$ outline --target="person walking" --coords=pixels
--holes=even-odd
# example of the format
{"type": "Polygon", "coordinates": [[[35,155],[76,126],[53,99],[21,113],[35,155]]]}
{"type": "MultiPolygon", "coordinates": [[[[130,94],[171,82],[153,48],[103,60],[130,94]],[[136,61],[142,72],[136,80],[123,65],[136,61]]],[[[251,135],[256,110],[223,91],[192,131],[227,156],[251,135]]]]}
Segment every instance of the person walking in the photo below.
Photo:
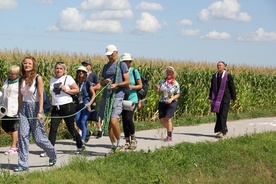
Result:
{"type": "Polygon", "coordinates": [[[65,121],[68,130],[76,142],[77,149],[75,153],[79,154],[85,150],[85,147],[81,140],[80,134],[78,132],[75,127],[75,115],[76,111],[75,109],[75,105],[71,96],[79,93],[79,88],[72,76],[67,74],[66,66],[64,62],[57,62],[55,65],[55,76],[50,79],[50,91],[52,98],[52,104],[53,106],[51,112],[51,117],[55,117],[51,119],[50,126],[49,139],[53,145],[55,145],[56,137],[58,129],[62,119],[65,121]]]}
{"type": "Polygon", "coordinates": [[[36,145],[43,149],[46,153],[49,158],[49,166],[55,165],[57,157],[57,153],[54,147],[49,140],[46,133],[44,128],[43,107],[43,96],[44,86],[43,81],[41,76],[37,75],[37,62],[35,58],[30,56],[24,58],[21,64],[21,78],[19,84],[18,104],[20,123],[19,129],[18,146],[19,157],[18,158],[18,167],[16,167],[14,171],[17,172],[28,170],[29,166],[28,164],[29,144],[30,133],[32,133],[32,136],[36,145]]]}
{"type": "Polygon", "coordinates": [[[89,117],[89,115],[92,110],[92,105],[94,102],[96,95],[96,94],[93,87],[94,84],[87,81],[87,71],[86,67],[82,66],[79,66],[77,70],[76,76],[75,80],[79,88],[80,92],[76,96],[75,102],[77,106],[76,123],[78,127],[82,132],[81,137],[83,144],[85,144],[90,139],[87,139],[87,121],[89,117]]]}
{"type": "Polygon", "coordinates": [[[176,76],[176,72],[172,66],[168,66],[165,71],[166,77],[160,81],[158,85],[155,86],[155,92],[160,94],[159,105],[158,107],[159,111],[159,118],[162,125],[166,128],[167,132],[167,137],[163,140],[166,141],[172,141],[172,130],[173,132],[172,118],[176,110],[178,98],[180,97],[180,88],[179,84],[176,80],[175,78],[176,76]]]}
{"type": "MultiPolygon", "coordinates": [[[[87,78],[89,82],[94,84],[93,87],[93,88],[95,92],[101,88],[98,75],[94,72],[93,73],[92,67],[92,63],[88,60],[84,60],[81,64],[86,67],[88,71],[87,76],[87,78]]],[[[89,119],[87,120],[91,120],[96,123],[95,124],[97,129],[97,133],[96,137],[97,139],[101,138],[103,134],[102,129],[101,120],[98,114],[98,111],[94,108],[93,107],[91,114],[90,112],[89,119]]],[[[88,131],[88,135],[90,138],[91,134],[90,131],[88,131]]],[[[97,99],[96,97],[95,103],[97,103],[97,99]]]]}
{"type": "Polygon", "coordinates": [[[8,151],[7,151],[3,154],[8,155],[18,154],[17,153],[18,129],[19,124],[18,115],[18,101],[19,83],[20,67],[16,65],[14,65],[9,68],[9,75],[7,79],[5,81],[2,86],[2,95],[0,99],[1,105],[2,103],[5,108],[6,106],[6,114],[2,119],[2,128],[6,133],[10,135],[11,139],[11,146],[8,151]]]}
{"type": "Polygon", "coordinates": [[[136,107],[137,109],[139,99],[138,98],[137,90],[140,90],[142,87],[142,83],[139,71],[131,66],[131,64],[133,61],[130,54],[128,53],[124,53],[121,57],[121,61],[125,63],[127,63],[126,64],[129,70],[130,80],[129,90],[130,89],[129,95],[127,100],[135,103],[135,106],[133,110],[127,110],[123,109],[122,114],[123,129],[126,143],[125,144],[124,148],[134,150],[137,146],[137,142],[135,134],[135,125],[133,119],[134,114],[136,107]]]}
{"type": "Polygon", "coordinates": [[[100,83],[102,87],[105,87],[103,93],[100,103],[100,108],[99,112],[100,116],[104,121],[103,129],[105,132],[108,128],[109,137],[112,144],[111,148],[111,152],[117,152],[123,149],[121,141],[121,134],[119,122],[118,120],[123,109],[123,101],[125,93],[122,89],[129,86],[129,74],[128,69],[126,64],[117,60],[118,55],[118,51],[115,45],[108,45],[106,48],[106,52],[105,54],[109,60],[107,64],[105,64],[102,70],[100,83]]]}
{"type": "Polygon", "coordinates": [[[210,90],[209,97],[209,101],[211,105],[211,111],[216,113],[216,122],[214,130],[215,133],[217,133],[216,137],[221,138],[225,137],[228,131],[227,126],[227,117],[230,106],[230,100],[233,99],[234,105],[238,103],[236,95],[236,91],[232,75],[227,72],[226,69],[227,64],[223,61],[219,61],[217,64],[217,71],[212,77],[210,90]]]}

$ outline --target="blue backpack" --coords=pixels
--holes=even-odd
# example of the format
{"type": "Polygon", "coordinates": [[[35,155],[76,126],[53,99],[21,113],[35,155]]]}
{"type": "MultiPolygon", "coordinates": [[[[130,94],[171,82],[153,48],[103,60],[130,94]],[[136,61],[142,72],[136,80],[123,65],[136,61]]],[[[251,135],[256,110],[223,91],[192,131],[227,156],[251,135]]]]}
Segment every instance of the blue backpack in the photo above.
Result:
{"type": "MultiPolygon", "coordinates": [[[[47,113],[51,111],[52,105],[50,99],[45,90],[44,88],[43,95],[43,107],[44,113],[47,113]]],[[[36,91],[38,86],[38,82],[36,81],[39,79],[37,79],[39,75],[37,75],[35,81],[35,90],[33,94],[35,94],[36,91]]]]}

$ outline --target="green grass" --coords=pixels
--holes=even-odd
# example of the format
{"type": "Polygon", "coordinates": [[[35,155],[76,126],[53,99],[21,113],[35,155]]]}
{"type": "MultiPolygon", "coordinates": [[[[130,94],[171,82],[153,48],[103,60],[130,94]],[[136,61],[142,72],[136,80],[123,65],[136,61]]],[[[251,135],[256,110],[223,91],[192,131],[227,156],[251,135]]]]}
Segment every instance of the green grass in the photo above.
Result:
{"type": "Polygon", "coordinates": [[[115,184],[134,183],[138,184],[151,183],[164,183],[168,184],[187,183],[266,183],[275,183],[276,179],[276,161],[275,157],[276,149],[276,132],[266,132],[268,133],[246,135],[241,137],[224,139],[216,142],[203,142],[195,144],[189,143],[184,143],[178,144],[172,147],[164,147],[155,151],[124,152],[93,160],[87,160],[84,156],[77,157],[70,161],[69,164],[58,169],[54,169],[49,171],[34,172],[17,175],[11,173],[7,171],[2,171],[2,176],[0,179],[0,183],[27,183],[49,183],[53,184],[58,183],[110,183],[115,184]]]}

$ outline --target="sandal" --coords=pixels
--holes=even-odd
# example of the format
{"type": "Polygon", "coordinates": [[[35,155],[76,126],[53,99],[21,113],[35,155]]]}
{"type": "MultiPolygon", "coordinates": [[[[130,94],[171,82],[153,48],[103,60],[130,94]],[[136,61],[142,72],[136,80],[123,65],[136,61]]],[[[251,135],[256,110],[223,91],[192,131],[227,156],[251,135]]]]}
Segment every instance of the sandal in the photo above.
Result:
{"type": "Polygon", "coordinates": [[[17,153],[17,148],[11,148],[3,154],[7,155],[12,155],[17,153]]]}

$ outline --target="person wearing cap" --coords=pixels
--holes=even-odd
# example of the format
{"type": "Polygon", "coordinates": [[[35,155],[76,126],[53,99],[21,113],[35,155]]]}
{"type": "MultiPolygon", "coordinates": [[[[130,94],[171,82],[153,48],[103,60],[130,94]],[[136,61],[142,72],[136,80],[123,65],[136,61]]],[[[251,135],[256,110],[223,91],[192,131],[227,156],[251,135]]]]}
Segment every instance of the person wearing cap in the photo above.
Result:
{"type": "Polygon", "coordinates": [[[172,66],[168,66],[165,71],[165,78],[160,81],[155,87],[155,92],[160,94],[159,104],[158,108],[159,110],[159,118],[162,125],[166,128],[167,132],[167,137],[163,140],[166,141],[172,141],[172,133],[173,127],[172,122],[172,118],[176,110],[177,104],[178,99],[180,95],[180,88],[179,83],[175,80],[176,74],[176,72],[172,66]]]}
{"type": "MultiPolygon", "coordinates": [[[[90,61],[88,60],[84,60],[81,64],[86,67],[87,71],[87,79],[89,82],[94,84],[93,87],[93,88],[95,92],[101,88],[100,81],[99,83],[99,78],[97,74],[93,72],[92,67],[92,65],[90,61]]],[[[96,137],[97,139],[101,138],[103,134],[101,126],[101,121],[98,115],[98,111],[96,109],[92,109],[94,110],[90,113],[89,118],[88,120],[92,120],[96,124],[97,130],[98,131],[96,137]]],[[[87,138],[89,138],[91,134],[90,131],[87,131],[87,138]]]]}
{"type": "Polygon", "coordinates": [[[86,139],[87,131],[87,122],[89,115],[92,110],[92,105],[95,99],[96,95],[95,90],[94,92],[93,86],[94,84],[89,82],[87,79],[87,70],[85,66],[79,66],[76,73],[76,77],[75,80],[79,88],[80,92],[76,95],[75,102],[77,107],[76,108],[77,113],[75,119],[76,117],[76,123],[78,127],[82,132],[82,136],[81,137],[83,144],[89,140],[86,139]]]}
{"type": "Polygon", "coordinates": [[[118,51],[115,45],[108,45],[106,48],[106,52],[105,54],[109,60],[107,64],[105,64],[102,70],[101,75],[100,83],[102,87],[105,87],[102,96],[100,103],[100,107],[99,114],[104,121],[103,129],[105,132],[107,128],[112,145],[111,148],[111,152],[115,152],[123,150],[123,147],[121,141],[121,134],[119,122],[119,117],[122,112],[123,108],[123,100],[125,95],[124,88],[129,87],[129,74],[127,65],[123,62],[117,60],[118,55],[118,51]]]}
{"type": "Polygon", "coordinates": [[[211,105],[211,111],[216,113],[216,122],[214,130],[215,133],[217,133],[216,137],[221,138],[225,137],[228,131],[227,124],[226,124],[228,112],[230,107],[230,104],[231,98],[235,104],[239,103],[237,101],[235,85],[234,84],[232,75],[227,72],[226,69],[227,64],[223,61],[219,61],[217,64],[217,72],[212,76],[209,97],[209,101],[211,105]]]}
{"type": "Polygon", "coordinates": [[[130,82],[129,89],[130,87],[130,92],[127,100],[131,101],[135,103],[135,107],[132,111],[130,110],[123,110],[122,113],[122,118],[124,135],[126,143],[125,144],[124,148],[127,149],[132,149],[130,150],[136,149],[137,145],[137,141],[135,135],[135,126],[133,120],[134,113],[139,101],[138,97],[137,90],[140,90],[142,87],[142,83],[139,71],[131,66],[133,59],[132,59],[130,54],[128,53],[124,53],[121,57],[121,61],[126,63],[127,66],[129,70],[130,78],[130,82]]]}
{"type": "Polygon", "coordinates": [[[85,66],[87,70],[87,76],[89,76],[89,75],[92,71],[92,65],[90,61],[88,60],[84,60],[83,62],[82,60],[82,64],[81,62],[82,66],[85,66]]]}

